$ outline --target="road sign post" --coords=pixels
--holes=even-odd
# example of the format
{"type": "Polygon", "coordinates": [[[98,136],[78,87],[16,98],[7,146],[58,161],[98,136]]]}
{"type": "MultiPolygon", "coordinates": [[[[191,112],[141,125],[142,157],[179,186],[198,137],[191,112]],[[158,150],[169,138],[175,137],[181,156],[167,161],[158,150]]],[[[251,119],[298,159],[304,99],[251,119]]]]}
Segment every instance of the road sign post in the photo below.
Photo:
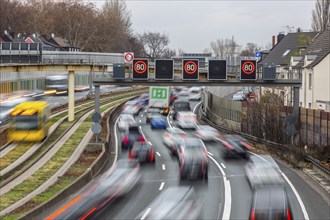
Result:
{"type": "Polygon", "coordinates": [[[192,60],[188,59],[190,60],[183,60],[182,63],[182,79],[185,80],[198,80],[199,78],[199,61],[197,60],[192,60]]]}
{"type": "Polygon", "coordinates": [[[156,59],[155,62],[155,79],[158,80],[173,80],[174,78],[174,60],[172,59],[156,59]]]}
{"type": "Polygon", "coordinates": [[[210,80],[227,80],[227,64],[226,60],[209,60],[208,65],[208,72],[207,79],[210,80]]]}
{"type": "Polygon", "coordinates": [[[140,79],[142,80],[147,79],[149,78],[148,71],[149,73],[149,69],[148,60],[146,59],[135,59],[133,60],[132,77],[134,79],[140,79]]]}
{"type": "Polygon", "coordinates": [[[240,77],[241,80],[256,80],[256,71],[257,67],[256,60],[241,60],[240,77]]]}

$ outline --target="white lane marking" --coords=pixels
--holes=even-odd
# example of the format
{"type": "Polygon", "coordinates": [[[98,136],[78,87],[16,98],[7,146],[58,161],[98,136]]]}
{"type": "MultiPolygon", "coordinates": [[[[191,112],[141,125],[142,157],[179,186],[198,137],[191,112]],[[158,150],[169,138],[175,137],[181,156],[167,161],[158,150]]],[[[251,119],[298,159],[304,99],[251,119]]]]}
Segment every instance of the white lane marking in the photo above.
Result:
{"type": "Polygon", "coordinates": [[[232,200],[231,197],[231,187],[230,182],[231,181],[227,180],[226,175],[224,171],[217,161],[211,156],[209,154],[208,156],[216,165],[220,170],[223,176],[224,188],[225,192],[225,196],[224,207],[222,219],[224,220],[226,219],[230,219],[231,207],[232,200]]]}
{"type": "Polygon", "coordinates": [[[171,124],[172,122],[170,124],[170,119],[169,121],[170,116],[168,114],[167,119],[168,125],[169,125],[172,130],[173,130],[173,128],[171,124]]]}
{"type": "Polygon", "coordinates": [[[193,112],[194,114],[197,108],[202,102],[201,100],[199,103],[197,103],[193,110],[193,112]]]}
{"type": "Polygon", "coordinates": [[[297,198],[298,201],[301,207],[304,217],[305,220],[309,220],[309,217],[306,209],[302,200],[297,191],[291,182],[286,175],[282,172],[281,173],[281,174],[287,182],[291,188],[297,198]]]}
{"type": "Polygon", "coordinates": [[[206,152],[210,155],[212,156],[214,155],[210,152],[206,152]]]}
{"type": "Polygon", "coordinates": [[[224,176],[224,182],[225,194],[225,198],[224,209],[222,218],[223,220],[228,219],[230,219],[231,207],[231,202],[232,204],[231,197],[231,185],[229,180],[227,180],[224,176]]]}
{"type": "Polygon", "coordinates": [[[162,182],[159,188],[159,190],[162,190],[165,184],[165,182],[162,182]]]}
{"type": "Polygon", "coordinates": [[[158,152],[155,153],[160,157],[161,157],[161,154],[158,152]]]}
{"type": "Polygon", "coordinates": [[[169,122],[172,124],[172,121],[169,122]]]}
{"type": "MultiPolygon", "coordinates": [[[[289,186],[290,186],[296,197],[303,213],[304,217],[305,220],[309,220],[309,217],[307,211],[301,198],[294,186],[285,174],[281,171],[280,172],[283,177],[287,182],[289,186]]],[[[268,162],[268,161],[264,159],[264,158],[259,155],[256,154],[252,152],[249,152],[252,154],[258,157],[267,162],[268,162]]]]}
{"type": "Polygon", "coordinates": [[[151,208],[148,208],[141,218],[141,220],[144,220],[150,212],[151,210],[151,208]]]}
{"type": "Polygon", "coordinates": [[[220,163],[223,168],[226,168],[226,166],[222,163],[220,163]]]}
{"type": "Polygon", "coordinates": [[[167,169],[165,168],[165,164],[162,164],[162,170],[163,170],[167,169]]]}
{"type": "Polygon", "coordinates": [[[148,143],[149,145],[153,145],[152,144],[149,140],[148,143]]]}
{"type": "Polygon", "coordinates": [[[148,110],[144,110],[145,114],[147,111],[148,110]]]}
{"type": "Polygon", "coordinates": [[[143,121],[139,120],[140,123],[143,121]]]}
{"type": "Polygon", "coordinates": [[[138,127],[141,129],[141,126],[138,127]]]}
{"type": "Polygon", "coordinates": [[[143,114],[141,114],[140,116],[142,119],[143,115],[143,114]]]}
{"type": "Polygon", "coordinates": [[[116,127],[117,129],[117,125],[119,118],[120,117],[118,117],[115,123],[114,129],[115,135],[115,156],[114,161],[117,161],[118,153],[118,142],[117,131],[116,127]]]}

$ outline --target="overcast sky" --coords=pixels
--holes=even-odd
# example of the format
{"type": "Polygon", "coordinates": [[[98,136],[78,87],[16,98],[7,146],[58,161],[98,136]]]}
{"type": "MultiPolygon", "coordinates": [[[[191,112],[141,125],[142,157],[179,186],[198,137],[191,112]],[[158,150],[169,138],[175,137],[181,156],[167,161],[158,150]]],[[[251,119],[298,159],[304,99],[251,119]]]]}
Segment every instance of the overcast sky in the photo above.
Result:
{"type": "MultiPolygon", "coordinates": [[[[215,0],[211,1],[203,0],[197,0],[193,1],[185,0],[177,1],[179,0],[126,0],[128,10],[131,12],[133,28],[135,33],[142,33],[146,31],[166,33],[169,37],[170,41],[169,46],[172,49],[182,49],[186,52],[203,52],[205,48],[210,48],[210,42],[219,39],[231,38],[233,36],[240,46],[245,47],[247,42],[252,42],[264,46],[270,43],[272,35],[276,35],[282,31],[288,32],[287,26],[292,27],[296,30],[299,27],[305,31],[309,31],[311,26],[311,14],[315,4],[315,0],[215,0]]],[[[103,3],[98,0],[98,5],[103,3]]]]}

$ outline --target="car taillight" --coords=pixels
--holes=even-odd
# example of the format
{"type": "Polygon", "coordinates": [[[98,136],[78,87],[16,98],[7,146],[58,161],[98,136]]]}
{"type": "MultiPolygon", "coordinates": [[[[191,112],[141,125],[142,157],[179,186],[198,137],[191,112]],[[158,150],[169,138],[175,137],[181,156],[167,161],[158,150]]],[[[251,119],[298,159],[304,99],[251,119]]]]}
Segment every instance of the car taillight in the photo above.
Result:
{"type": "Polygon", "coordinates": [[[234,146],[231,146],[228,142],[224,141],[223,140],[222,144],[231,150],[235,149],[232,147],[234,146]]]}
{"type": "Polygon", "coordinates": [[[241,142],[239,143],[248,149],[251,150],[254,148],[252,146],[247,143],[243,141],[239,141],[241,142]]]}
{"type": "Polygon", "coordinates": [[[291,212],[289,208],[287,208],[287,220],[291,220],[292,219],[291,216],[291,212]]]}
{"type": "Polygon", "coordinates": [[[255,220],[255,210],[253,209],[252,208],[250,216],[250,220],[255,220]]]}
{"type": "Polygon", "coordinates": [[[129,142],[129,138],[126,136],[124,136],[123,141],[124,144],[128,144],[129,142]]]}

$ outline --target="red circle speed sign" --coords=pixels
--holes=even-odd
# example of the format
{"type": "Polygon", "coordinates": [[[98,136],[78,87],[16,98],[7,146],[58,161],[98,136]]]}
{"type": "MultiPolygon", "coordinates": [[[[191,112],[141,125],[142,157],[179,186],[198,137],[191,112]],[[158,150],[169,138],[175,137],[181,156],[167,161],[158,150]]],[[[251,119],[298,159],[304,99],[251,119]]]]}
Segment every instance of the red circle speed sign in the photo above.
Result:
{"type": "Polygon", "coordinates": [[[131,61],[135,58],[134,57],[133,53],[128,52],[124,54],[124,58],[125,62],[133,62],[131,61]]]}
{"type": "Polygon", "coordinates": [[[189,61],[185,63],[184,68],[184,69],[187,74],[191,74],[191,75],[195,73],[196,73],[197,69],[198,69],[196,63],[192,61],[189,61]]]}
{"type": "Polygon", "coordinates": [[[144,74],[147,70],[147,64],[145,62],[140,60],[141,61],[136,62],[134,65],[134,71],[139,74],[144,74]]]}
{"type": "Polygon", "coordinates": [[[250,75],[248,74],[252,74],[255,70],[255,65],[254,63],[250,61],[247,61],[243,63],[242,66],[242,70],[244,73],[250,75]]]}

